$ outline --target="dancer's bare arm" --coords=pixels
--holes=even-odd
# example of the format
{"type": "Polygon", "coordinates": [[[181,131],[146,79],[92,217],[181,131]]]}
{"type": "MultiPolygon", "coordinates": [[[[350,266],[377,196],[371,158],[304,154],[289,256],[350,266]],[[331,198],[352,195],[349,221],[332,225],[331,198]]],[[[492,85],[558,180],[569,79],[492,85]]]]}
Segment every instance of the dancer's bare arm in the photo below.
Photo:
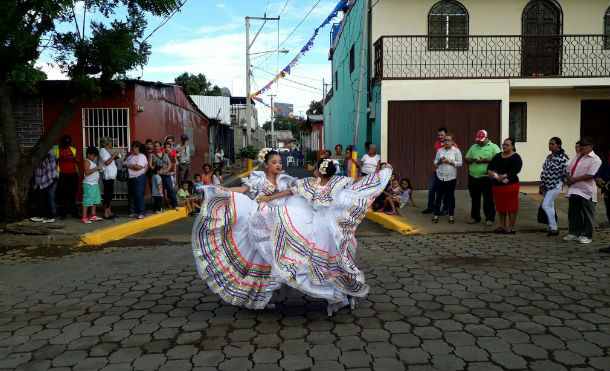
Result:
{"type": "Polygon", "coordinates": [[[225,190],[230,192],[243,193],[247,193],[250,189],[250,187],[246,185],[242,185],[244,186],[238,187],[225,188],[219,186],[219,188],[221,188],[225,190]]]}
{"type": "Polygon", "coordinates": [[[286,189],[286,190],[272,194],[272,195],[258,197],[259,202],[268,202],[278,198],[280,198],[288,196],[293,195],[293,193],[291,189],[286,189]]]}

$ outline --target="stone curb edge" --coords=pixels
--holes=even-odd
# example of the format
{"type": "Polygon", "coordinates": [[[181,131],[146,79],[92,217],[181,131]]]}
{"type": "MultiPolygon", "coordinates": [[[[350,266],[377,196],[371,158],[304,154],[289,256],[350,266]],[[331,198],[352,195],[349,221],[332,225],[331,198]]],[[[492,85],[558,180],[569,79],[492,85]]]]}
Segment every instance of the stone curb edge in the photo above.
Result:
{"type": "Polygon", "coordinates": [[[417,232],[415,228],[404,222],[402,217],[398,216],[391,216],[381,212],[376,212],[369,210],[366,214],[366,218],[388,229],[394,230],[403,235],[412,234],[416,234],[417,232]]]}
{"type": "Polygon", "coordinates": [[[85,234],[81,239],[81,241],[77,246],[101,245],[110,242],[120,240],[131,235],[139,233],[186,217],[188,215],[185,207],[180,207],[179,211],[173,210],[169,210],[159,214],[154,214],[142,219],[138,219],[115,226],[101,229],[97,231],[85,234]]]}

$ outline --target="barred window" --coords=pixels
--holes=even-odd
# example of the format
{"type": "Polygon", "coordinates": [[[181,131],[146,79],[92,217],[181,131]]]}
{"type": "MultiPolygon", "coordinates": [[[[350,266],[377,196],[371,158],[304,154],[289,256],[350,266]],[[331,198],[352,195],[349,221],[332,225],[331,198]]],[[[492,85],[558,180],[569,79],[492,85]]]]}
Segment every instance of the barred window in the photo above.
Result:
{"type": "Polygon", "coordinates": [[[469,18],[467,10],[459,1],[447,0],[436,3],[429,12],[428,21],[429,50],[468,50],[468,40],[469,18]]]}
{"type": "Polygon", "coordinates": [[[606,49],[610,49],[610,8],[606,11],[606,15],[604,18],[604,48],[606,49]]]}
{"type": "Polygon", "coordinates": [[[527,102],[509,102],[509,136],[515,139],[516,142],[527,142],[527,102]]]}

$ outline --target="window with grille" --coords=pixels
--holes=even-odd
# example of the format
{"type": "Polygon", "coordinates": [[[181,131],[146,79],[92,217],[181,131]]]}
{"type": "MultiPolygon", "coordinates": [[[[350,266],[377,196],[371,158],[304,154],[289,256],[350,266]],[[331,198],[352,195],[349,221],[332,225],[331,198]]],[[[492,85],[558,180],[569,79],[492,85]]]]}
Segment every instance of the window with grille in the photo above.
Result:
{"type": "Polygon", "coordinates": [[[468,39],[469,17],[466,9],[462,4],[457,1],[440,1],[433,6],[429,12],[428,21],[429,50],[468,50],[468,39]]]}
{"type": "Polygon", "coordinates": [[[610,9],[609,7],[604,18],[604,48],[606,49],[610,49],[610,9]]]}
{"type": "Polygon", "coordinates": [[[527,142],[527,102],[511,102],[509,105],[509,137],[513,138],[517,142],[527,142]]]}

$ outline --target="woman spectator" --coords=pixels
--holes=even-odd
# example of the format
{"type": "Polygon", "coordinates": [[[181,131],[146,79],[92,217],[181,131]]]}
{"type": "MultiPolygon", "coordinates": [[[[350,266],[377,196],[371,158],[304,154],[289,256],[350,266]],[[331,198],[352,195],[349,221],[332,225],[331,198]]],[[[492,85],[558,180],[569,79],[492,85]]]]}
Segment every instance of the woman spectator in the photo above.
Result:
{"type": "Polygon", "coordinates": [[[542,208],[545,212],[548,218],[549,226],[548,236],[559,236],[555,213],[554,201],[561,191],[567,169],[568,158],[563,149],[561,139],[557,137],[553,137],[549,141],[548,147],[550,152],[542,166],[542,169],[539,193],[544,196],[542,204],[542,208]]]}
{"type": "MultiPolygon", "coordinates": [[[[350,177],[352,176],[351,172],[352,166],[352,164],[356,164],[355,165],[358,170],[358,163],[357,159],[353,159],[353,154],[351,145],[346,147],[345,158],[342,166],[344,167],[346,176],[350,177]]],[[[356,173],[355,172],[354,177],[357,173],[356,169],[356,173]]]]}
{"type": "Polygon", "coordinates": [[[146,173],[148,166],[148,161],[145,154],[146,152],[146,146],[138,141],[132,142],[132,151],[133,155],[124,162],[128,170],[128,191],[131,195],[134,201],[134,208],[132,216],[141,219],[146,216],[144,195],[146,186],[146,173]]]}
{"type": "Polygon", "coordinates": [[[171,181],[174,186],[175,191],[177,187],[176,179],[177,161],[176,151],[172,147],[172,143],[166,141],[164,144],[164,151],[168,156],[169,162],[169,166],[167,171],[167,175],[171,176],[171,181]]]}
{"type": "Polygon", "coordinates": [[[362,158],[360,162],[361,164],[361,176],[366,176],[378,172],[380,168],[380,162],[381,158],[376,152],[376,147],[374,144],[370,144],[368,148],[367,153],[362,158]]]}
{"type": "MultiPolygon", "coordinates": [[[[335,147],[335,154],[331,155],[330,159],[331,158],[336,160],[341,168],[342,171],[344,168],[343,163],[344,165],[345,158],[342,154],[343,150],[343,148],[341,144],[337,144],[335,147]]],[[[345,174],[344,170],[342,173],[335,175],[345,175],[345,174]]]]}
{"type": "Polygon", "coordinates": [[[496,233],[511,234],[515,234],[515,224],[518,207],[519,179],[517,174],[521,171],[522,165],[522,158],[516,153],[515,142],[513,138],[506,138],[502,145],[502,151],[494,156],[488,167],[488,175],[492,180],[492,188],[496,209],[500,217],[501,226],[495,230],[496,233]],[[509,224],[507,229],[507,215],[509,220],[509,224]]]}
{"type": "Polygon", "coordinates": [[[103,198],[104,214],[103,219],[114,219],[116,216],[112,214],[110,206],[114,195],[114,184],[117,174],[117,167],[114,159],[120,158],[120,154],[118,150],[111,154],[110,151],[112,148],[112,140],[107,137],[102,137],[100,140],[101,149],[99,150],[98,165],[103,167],[104,171],[102,172],[103,192],[103,198]]]}
{"type": "Polygon", "coordinates": [[[212,167],[208,164],[204,164],[202,167],[203,172],[201,175],[202,181],[204,185],[212,185],[213,183],[213,174],[212,167]]]}
{"type": "Polygon", "coordinates": [[[454,216],[455,204],[455,190],[457,179],[457,168],[462,165],[462,155],[460,150],[454,146],[454,136],[448,132],[443,139],[443,146],[437,152],[434,161],[434,165],[438,167],[436,172],[438,192],[436,194],[433,222],[437,224],[441,210],[441,206],[444,200],[448,207],[449,223],[452,224],[455,222],[454,216]]]}
{"type": "Polygon", "coordinates": [[[170,166],[170,161],[167,153],[163,152],[163,147],[161,141],[154,141],[154,151],[151,155],[149,159],[148,164],[149,169],[153,169],[157,166],[159,166],[163,169],[161,175],[163,187],[167,195],[167,199],[169,200],[171,205],[175,210],[179,210],[177,203],[176,193],[173,185],[171,175],[167,173],[170,166]]]}

